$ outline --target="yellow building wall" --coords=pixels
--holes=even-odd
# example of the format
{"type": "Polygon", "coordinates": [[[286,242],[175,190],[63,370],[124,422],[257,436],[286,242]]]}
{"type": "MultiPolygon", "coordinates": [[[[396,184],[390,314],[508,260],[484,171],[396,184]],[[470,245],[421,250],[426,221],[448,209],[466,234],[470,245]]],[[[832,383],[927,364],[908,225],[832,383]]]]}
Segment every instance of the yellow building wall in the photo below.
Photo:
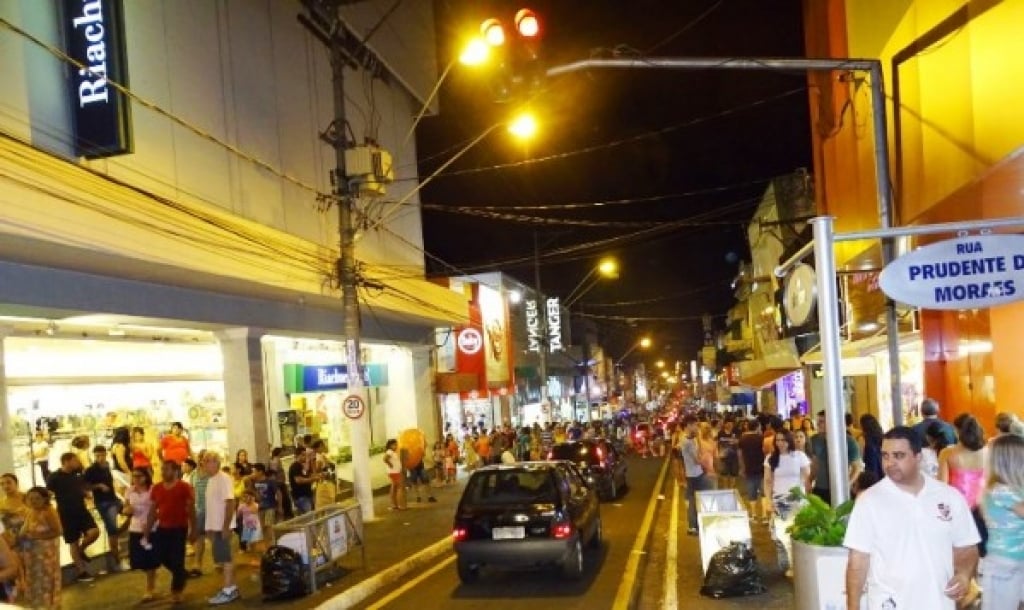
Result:
{"type": "MultiPolygon", "coordinates": [[[[1024,215],[1024,192],[1018,179],[1024,172],[1024,59],[1024,0],[804,0],[808,56],[880,58],[884,72],[897,220],[898,225],[1024,215]]],[[[860,73],[851,78],[836,73],[810,76],[810,98],[819,213],[835,215],[838,232],[878,226],[869,90],[860,73]]],[[[923,332],[926,349],[926,391],[949,405],[943,414],[951,417],[964,409],[975,413],[988,428],[996,411],[1023,412],[1017,398],[1024,389],[1024,379],[1019,374],[1020,357],[1024,354],[1024,304],[979,312],[993,345],[991,357],[962,356],[956,347],[956,312],[923,315],[923,332]],[[994,388],[994,397],[981,388],[994,388]]],[[[848,263],[872,244],[860,243],[837,247],[838,264],[848,263]]]]}

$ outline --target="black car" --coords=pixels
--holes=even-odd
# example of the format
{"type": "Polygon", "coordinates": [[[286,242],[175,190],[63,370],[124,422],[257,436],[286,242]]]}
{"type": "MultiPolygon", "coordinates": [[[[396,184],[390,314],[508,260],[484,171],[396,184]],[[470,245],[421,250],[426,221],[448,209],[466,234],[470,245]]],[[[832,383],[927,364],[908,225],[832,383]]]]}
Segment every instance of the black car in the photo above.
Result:
{"type": "Polygon", "coordinates": [[[467,483],[454,518],[453,535],[459,579],[466,584],[477,580],[482,566],[521,568],[556,566],[569,578],[578,579],[583,573],[583,546],[599,547],[603,538],[599,503],[594,489],[586,483],[573,465],[565,462],[523,462],[514,464],[488,466],[474,472],[467,483]]]}
{"type": "Polygon", "coordinates": [[[603,439],[586,439],[554,445],[546,457],[551,460],[563,460],[571,462],[578,467],[586,482],[596,488],[601,499],[614,500],[627,487],[626,474],[628,465],[611,443],[603,439]]]}

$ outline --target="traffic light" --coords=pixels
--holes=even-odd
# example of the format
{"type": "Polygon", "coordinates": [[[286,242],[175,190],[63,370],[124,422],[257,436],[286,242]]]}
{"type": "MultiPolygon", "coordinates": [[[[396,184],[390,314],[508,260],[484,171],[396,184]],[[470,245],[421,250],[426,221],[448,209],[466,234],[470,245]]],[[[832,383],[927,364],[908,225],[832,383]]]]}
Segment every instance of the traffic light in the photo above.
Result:
{"type": "Polygon", "coordinates": [[[520,8],[509,20],[498,17],[490,17],[481,22],[479,35],[491,49],[492,56],[497,58],[491,82],[492,94],[497,102],[525,101],[533,93],[537,91],[543,82],[545,70],[542,60],[542,45],[543,27],[538,14],[530,8],[520,8]]]}

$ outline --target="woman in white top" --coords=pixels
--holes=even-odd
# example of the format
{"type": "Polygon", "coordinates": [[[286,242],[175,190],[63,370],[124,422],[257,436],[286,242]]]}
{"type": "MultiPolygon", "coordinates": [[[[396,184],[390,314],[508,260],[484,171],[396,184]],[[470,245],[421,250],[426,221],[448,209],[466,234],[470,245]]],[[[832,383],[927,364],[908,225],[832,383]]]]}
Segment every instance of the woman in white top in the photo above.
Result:
{"type": "Polygon", "coordinates": [[[787,577],[791,575],[791,539],[786,531],[791,524],[799,507],[798,502],[791,497],[791,490],[797,486],[805,492],[810,492],[810,460],[805,453],[794,449],[793,437],[790,431],[782,430],[776,432],[773,451],[765,460],[765,478],[764,487],[766,495],[772,499],[773,518],[770,523],[771,534],[777,545],[780,567],[786,570],[787,577]]]}
{"type": "Polygon", "coordinates": [[[132,485],[126,493],[123,514],[130,516],[129,527],[129,560],[131,569],[144,571],[146,575],[146,591],[142,598],[143,603],[154,599],[156,570],[160,564],[160,560],[144,533],[149,514],[152,509],[152,501],[150,495],[152,479],[149,469],[140,467],[132,470],[132,485]]]}

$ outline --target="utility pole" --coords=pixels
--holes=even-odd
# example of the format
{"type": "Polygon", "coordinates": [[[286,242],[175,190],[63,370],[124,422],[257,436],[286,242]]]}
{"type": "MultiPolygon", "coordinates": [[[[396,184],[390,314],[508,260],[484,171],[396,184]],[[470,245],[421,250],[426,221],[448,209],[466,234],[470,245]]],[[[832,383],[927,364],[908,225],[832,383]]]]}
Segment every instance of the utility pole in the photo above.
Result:
{"type": "MultiPolygon", "coordinates": [[[[342,296],[347,378],[347,396],[357,396],[364,400],[360,344],[361,326],[358,296],[359,276],[355,254],[355,213],[356,199],[353,195],[346,171],[345,151],[351,146],[345,137],[346,115],[344,88],[344,69],[353,62],[345,46],[345,31],[338,16],[339,0],[310,0],[303,3],[309,11],[309,15],[300,15],[299,20],[328,48],[332,74],[334,118],[322,138],[334,147],[336,161],[332,179],[335,203],[338,207],[340,252],[337,268],[342,296]]],[[[364,522],[374,519],[372,487],[370,479],[370,433],[368,417],[365,412],[360,417],[348,420],[352,459],[354,496],[360,505],[364,522]]],[[[343,413],[332,413],[332,419],[340,432],[343,413]]]]}
{"type": "MultiPolygon", "coordinates": [[[[548,401],[547,353],[550,348],[548,339],[549,335],[546,302],[543,311],[541,329],[542,340],[538,354],[538,373],[540,380],[540,402],[545,406],[548,401]]],[[[536,296],[539,308],[542,298],[540,256],[538,234],[535,229],[533,233],[534,247],[534,274],[536,296]]]]}

